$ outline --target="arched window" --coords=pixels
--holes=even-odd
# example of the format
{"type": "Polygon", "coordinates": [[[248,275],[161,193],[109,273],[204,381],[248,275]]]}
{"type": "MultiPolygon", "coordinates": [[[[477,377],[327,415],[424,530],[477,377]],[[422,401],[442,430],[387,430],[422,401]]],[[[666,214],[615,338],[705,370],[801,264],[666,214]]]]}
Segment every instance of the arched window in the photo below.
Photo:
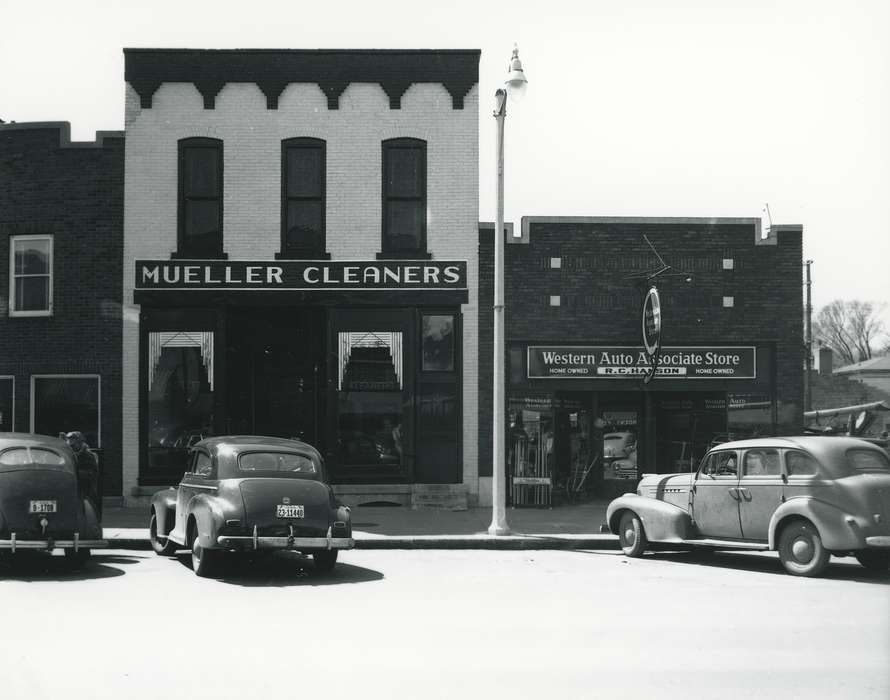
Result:
{"type": "Polygon", "coordinates": [[[383,141],[383,187],[382,256],[406,257],[414,255],[427,256],[426,230],[427,226],[427,166],[426,157],[427,145],[425,141],[411,138],[400,138],[383,141]]]}
{"type": "Polygon", "coordinates": [[[326,144],[323,140],[312,138],[293,138],[282,141],[281,161],[281,254],[276,257],[291,258],[311,258],[326,257],[326,144]]]}
{"type": "Polygon", "coordinates": [[[197,258],[223,258],[223,141],[216,139],[195,137],[179,140],[179,193],[178,216],[178,249],[176,257],[197,258]]]}

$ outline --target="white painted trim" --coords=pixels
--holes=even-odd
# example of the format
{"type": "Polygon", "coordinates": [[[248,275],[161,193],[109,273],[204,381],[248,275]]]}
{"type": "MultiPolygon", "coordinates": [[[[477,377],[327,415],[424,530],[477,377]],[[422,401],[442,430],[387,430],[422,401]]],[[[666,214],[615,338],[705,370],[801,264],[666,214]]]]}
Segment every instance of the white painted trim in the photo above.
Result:
{"type": "Polygon", "coordinates": [[[53,315],[54,242],[54,234],[49,233],[45,234],[10,235],[9,282],[9,317],[45,317],[53,315]],[[15,242],[26,240],[49,240],[49,264],[48,309],[36,311],[15,311],[16,300],[15,295],[15,242]]]}
{"type": "Polygon", "coordinates": [[[32,434],[35,428],[35,387],[37,379],[70,378],[85,379],[93,378],[97,380],[98,387],[97,400],[97,444],[89,447],[101,448],[102,442],[101,428],[102,422],[101,379],[101,374],[33,374],[30,379],[30,403],[29,407],[30,413],[29,429],[32,434]]]}

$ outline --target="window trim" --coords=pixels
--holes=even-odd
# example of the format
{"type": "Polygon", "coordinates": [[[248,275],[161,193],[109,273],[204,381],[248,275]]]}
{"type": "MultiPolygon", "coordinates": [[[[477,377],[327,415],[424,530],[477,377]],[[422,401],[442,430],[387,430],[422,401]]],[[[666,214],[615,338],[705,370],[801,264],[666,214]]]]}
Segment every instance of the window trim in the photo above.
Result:
{"type": "Polygon", "coordinates": [[[16,425],[15,420],[15,413],[16,409],[15,394],[16,384],[15,379],[15,375],[0,375],[0,382],[10,379],[12,388],[11,397],[11,414],[10,419],[11,431],[15,432],[16,425]]]}
{"type": "Polygon", "coordinates": [[[428,170],[427,141],[411,137],[399,137],[382,141],[381,174],[381,253],[377,255],[378,259],[398,259],[429,258],[427,238],[428,220],[427,214],[428,200],[428,170]],[[394,249],[389,245],[389,233],[387,229],[387,206],[389,201],[417,201],[418,197],[388,197],[387,192],[387,156],[390,149],[409,148],[415,148],[420,151],[422,162],[422,193],[419,198],[422,206],[423,217],[419,243],[417,248],[412,250],[394,249]]]}
{"type": "Polygon", "coordinates": [[[53,315],[54,276],[54,234],[30,234],[26,235],[10,235],[9,278],[9,298],[8,311],[10,317],[47,317],[53,315]],[[15,290],[15,284],[17,277],[15,273],[15,245],[17,241],[26,241],[29,240],[49,240],[49,253],[48,276],[49,280],[47,309],[42,310],[22,311],[15,310],[16,301],[15,290]]]}
{"type": "Polygon", "coordinates": [[[188,137],[177,140],[178,149],[177,228],[177,251],[170,257],[174,259],[228,259],[224,251],[224,142],[220,139],[208,137],[188,137]],[[194,254],[186,248],[185,225],[185,179],[184,175],[185,153],[189,147],[215,148],[218,152],[219,166],[217,181],[217,197],[209,197],[191,198],[197,201],[218,201],[219,226],[219,239],[217,243],[217,248],[212,255],[205,255],[201,258],[195,258],[194,254]]]}
{"type": "Polygon", "coordinates": [[[280,215],[281,219],[280,230],[280,252],[275,255],[276,259],[329,259],[330,255],[326,252],[327,244],[326,234],[327,176],[327,142],[323,139],[311,137],[294,137],[281,140],[280,185],[280,215]],[[321,153],[321,191],[320,195],[321,213],[321,238],[319,246],[315,248],[304,246],[288,246],[287,239],[287,227],[288,205],[290,200],[301,201],[317,201],[317,197],[299,197],[289,198],[287,192],[287,155],[290,148],[318,148],[321,153]]]}
{"type": "MultiPolygon", "coordinates": [[[[30,377],[30,399],[29,403],[30,415],[29,428],[31,433],[35,433],[35,417],[36,409],[35,392],[37,379],[89,379],[91,378],[97,380],[97,424],[96,429],[97,441],[97,445],[90,445],[90,448],[100,449],[102,445],[102,397],[101,374],[32,374],[30,377]]],[[[83,432],[80,428],[71,428],[80,430],[83,432]]]]}

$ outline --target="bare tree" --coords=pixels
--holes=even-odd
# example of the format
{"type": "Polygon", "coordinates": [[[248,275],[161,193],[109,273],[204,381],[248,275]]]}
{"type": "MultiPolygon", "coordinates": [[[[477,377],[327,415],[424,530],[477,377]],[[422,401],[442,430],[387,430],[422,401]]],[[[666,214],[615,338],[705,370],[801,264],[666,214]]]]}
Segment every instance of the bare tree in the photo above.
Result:
{"type": "Polygon", "coordinates": [[[835,300],[822,308],[818,313],[813,325],[813,337],[823,344],[831,348],[843,364],[851,364],[869,359],[878,351],[879,345],[885,342],[886,329],[880,315],[886,305],[860,301],[835,300]]]}

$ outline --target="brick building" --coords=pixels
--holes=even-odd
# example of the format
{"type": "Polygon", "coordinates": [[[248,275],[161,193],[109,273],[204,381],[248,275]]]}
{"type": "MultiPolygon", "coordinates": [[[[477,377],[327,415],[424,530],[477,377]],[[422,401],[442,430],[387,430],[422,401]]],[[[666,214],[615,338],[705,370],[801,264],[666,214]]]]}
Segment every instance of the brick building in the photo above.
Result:
{"type": "Polygon", "coordinates": [[[138,499],[180,478],[188,445],[206,434],[251,433],[305,438],[323,451],[339,495],[347,502],[474,502],[479,491],[477,456],[478,51],[130,50],[125,50],[127,152],[123,284],[123,432],[125,496],[138,499]]]}
{"type": "MultiPolygon", "coordinates": [[[[606,496],[626,489],[642,472],[668,472],[689,469],[713,441],[762,434],[797,434],[802,428],[803,339],[801,282],[802,227],[774,226],[762,237],[759,219],[681,219],[573,217],[525,217],[515,236],[508,230],[505,250],[506,360],[508,427],[508,475],[514,479],[511,495],[514,503],[547,504],[554,486],[585,470],[597,493],[606,496]],[[647,277],[666,266],[670,268],[652,280],[659,290],[662,323],[659,371],[647,384],[641,310],[648,287],[647,277]]],[[[491,322],[493,225],[481,228],[480,406],[491,403],[491,322]]],[[[480,411],[480,455],[491,455],[491,412],[480,411]]],[[[491,460],[480,460],[480,474],[491,474],[491,460]]]]}
{"type": "Polygon", "coordinates": [[[95,142],[71,142],[68,122],[0,124],[0,257],[7,262],[0,266],[0,425],[0,431],[14,430],[55,435],[63,431],[82,430],[91,446],[99,450],[103,472],[103,490],[106,496],[121,495],[121,276],[123,233],[124,138],[122,132],[98,132],[95,142]]]}

